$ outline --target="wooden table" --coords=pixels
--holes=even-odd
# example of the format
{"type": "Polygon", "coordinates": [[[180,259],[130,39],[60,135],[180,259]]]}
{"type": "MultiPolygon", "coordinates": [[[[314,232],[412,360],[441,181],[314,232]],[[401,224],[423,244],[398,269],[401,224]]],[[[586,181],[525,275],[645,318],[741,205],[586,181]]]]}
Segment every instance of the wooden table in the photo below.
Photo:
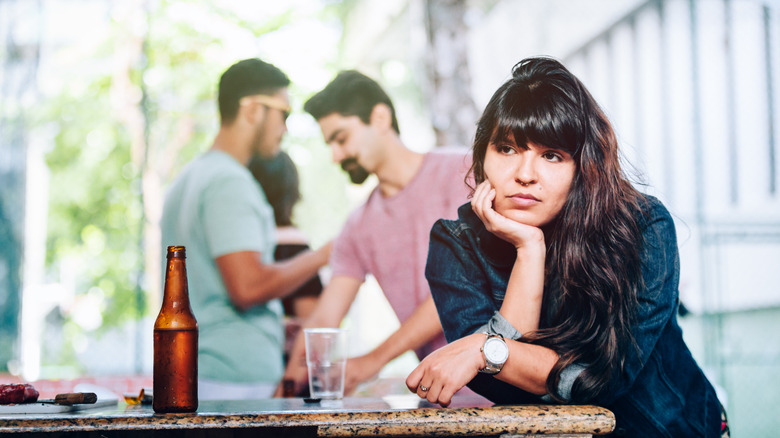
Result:
{"type": "Polygon", "coordinates": [[[32,436],[62,436],[117,437],[146,436],[159,437],[315,437],[380,436],[395,437],[428,436],[531,437],[537,436],[584,437],[609,433],[615,428],[614,415],[608,410],[593,406],[532,405],[440,408],[408,397],[403,399],[353,397],[338,401],[324,401],[320,403],[306,403],[301,398],[228,401],[201,401],[197,412],[190,414],[155,414],[149,405],[127,405],[122,402],[115,406],[65,413],[0,415],[0,433],[26,433],[32,436]]]}

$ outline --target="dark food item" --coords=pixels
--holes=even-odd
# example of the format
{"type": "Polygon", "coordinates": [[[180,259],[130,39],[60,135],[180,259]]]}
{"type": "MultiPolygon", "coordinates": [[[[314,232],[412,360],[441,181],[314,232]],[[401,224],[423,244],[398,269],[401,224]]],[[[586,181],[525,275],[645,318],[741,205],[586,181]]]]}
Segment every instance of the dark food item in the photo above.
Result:
{"type": "Polygon", "coordinates": [[[37,390],[30,384],[0,384],[0,404],[32,403],[38,401],[39,394],[37,390]]]}
{"type": "Polygon", "coordinates": [[[89,393],[82,392],[78,393],[69,393],[57,394],[54,401],[55,404],[63,405],[84,404],[92,404],[96,403],[97,399],[97,395],[95,393],[87,392],[89,393]]]}

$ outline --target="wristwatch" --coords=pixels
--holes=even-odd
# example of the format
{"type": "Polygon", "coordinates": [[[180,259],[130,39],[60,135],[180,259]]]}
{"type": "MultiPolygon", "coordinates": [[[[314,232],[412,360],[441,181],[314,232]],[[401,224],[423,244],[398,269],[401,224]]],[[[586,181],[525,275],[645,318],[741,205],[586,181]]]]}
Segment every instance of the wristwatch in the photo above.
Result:
{"type": "Polygon", "coordinates": [[[486,337],[484,344],[480,349],[486,362],[486,367],[478,371],[482,373],[493,375],[499,373],[508,358],[509,351],[508,347],[502,335],[485,333],[486,337]]]}

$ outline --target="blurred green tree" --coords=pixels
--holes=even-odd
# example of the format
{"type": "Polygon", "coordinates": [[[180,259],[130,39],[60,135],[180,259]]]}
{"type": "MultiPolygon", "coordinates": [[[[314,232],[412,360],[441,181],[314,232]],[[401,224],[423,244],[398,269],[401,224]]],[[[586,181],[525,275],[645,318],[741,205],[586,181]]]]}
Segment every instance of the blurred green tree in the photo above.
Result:
{"type": "MultiPolygon", "coordinates": [[[[64,71],[60,93],[45,102],[37,123],[53,134],[53,148],[45,157],[51,173],[46,265],[49,273],[75,290],[74,307],[63,312],[62,348],[43,352],[44,366],[71,367],[78,374],[86,369],[74,356],[74,344],[88,332],[98,337],[107,331],[132,324],[155,312],[159,301],[162,261],[158,227],[165,187],[184,164],[209,147],[218,123],[215,101],[216,83],[222,71],[238,59],[225,59],[225,32],[239,32],[255,39],[284,27],[292,18],[292,10],[253,21],[229,6],[188,0],[132,1],[112,3],[110,34],[81,60],[81,69],[64,71]],[[96,318],[86,318],[74,309],[83,301],[96,318]]],[[[310,211],[330,205],[336,211],[345,211],[344,178],[327,160],[328,152],[318,136],[292,138],[298,156],[320,155],[302,166],[303,202],[297,209],[307,209],[312,217],[323,217],[310,211]],[[336,195],[305,198],[315,185],[336,195]]],[[[335,230],[344,213],[322,223],[335,230]]],[[[134,370],[139,373],[143,367],[140,354],[134,370]]],[[[328,236],[314,237],[315,243],[321,243],[328,236]]],[[[137,351],[143,342],[135,340],[137,351]]]]}

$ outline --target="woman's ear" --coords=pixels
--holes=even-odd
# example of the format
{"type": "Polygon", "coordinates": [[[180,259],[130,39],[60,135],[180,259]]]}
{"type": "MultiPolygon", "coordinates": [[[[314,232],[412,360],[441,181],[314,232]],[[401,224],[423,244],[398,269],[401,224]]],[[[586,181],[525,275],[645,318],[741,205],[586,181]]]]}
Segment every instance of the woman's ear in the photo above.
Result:
{"type": "Polygon", "coordinates": [[[381,128],[392,128],[392,113],[390,107],[383,103],[377,103],[373,108],[370,116],[369,121],[371,125],[375,125],[381,128]]]}

